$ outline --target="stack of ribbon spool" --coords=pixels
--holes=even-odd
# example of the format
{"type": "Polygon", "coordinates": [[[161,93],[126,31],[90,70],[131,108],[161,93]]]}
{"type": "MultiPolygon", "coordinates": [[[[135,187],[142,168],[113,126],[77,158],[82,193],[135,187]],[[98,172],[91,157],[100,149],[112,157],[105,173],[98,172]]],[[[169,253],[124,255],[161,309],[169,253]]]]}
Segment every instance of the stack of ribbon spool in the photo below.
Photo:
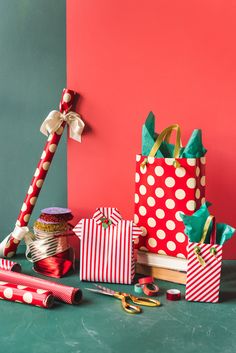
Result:
{"type": "Polygon", "coordinates": [[[74,254],[73,250],[70,246],[68,239],[69,235],[74,234],[71,230],[73,226],[68,223],[73,217],[70,209],[55,207],[51,207],[42,210],[39,218],[35,221],[33,231],[34,229],[34,234],[30,233],[24,238],[27,246],[26,256],[29,261],[33,262],[33,269],[37,272],[44,275],[57,278],[63,277],[65,275],[73,268],[74,262],[74,254]]]}

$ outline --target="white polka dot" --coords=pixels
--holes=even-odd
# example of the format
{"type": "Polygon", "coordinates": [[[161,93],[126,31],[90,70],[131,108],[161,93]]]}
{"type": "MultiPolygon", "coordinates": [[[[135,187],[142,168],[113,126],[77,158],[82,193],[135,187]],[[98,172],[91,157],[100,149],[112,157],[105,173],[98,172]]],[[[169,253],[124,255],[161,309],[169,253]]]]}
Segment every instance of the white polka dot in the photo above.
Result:
{"type": "Polygon", "coordinates": [[[47,292],[47,290],[43,289],[38,289],[35,291],[39,294],[43,294],[47,292]]]}
{"type": "Polygon", "coordinates": [[[187,160],[187,164],[190,166],[195,166],[196,164],[196,159],[192,158],[188,158],[187,160]]]}
{"type": "Polygon", "coordinates": [[[202,176],[200,180],[201,185],[204,186],[205,186],[205,176],[202,176]]]}
{"type": "Polygon", "coordinates": [[[167,187],[173,187],[175,185],[175,181],[174,178],[170,177],[168,177],[165,179],[165,183],[167,187]]]}
{"type": "Polygon", "coordinates": [[[174,200],[170,199],[167,199],[165,203],[166,207],[169,209],[173,209],[175,207],[175,203],[174,200]]]}
{"type": "Polygon", "coordinates": [[[206,162],[206,158],[205,157],[201,157],[200,160],[202,164],[205,164],[206,162]]]}
{"type": "Polygon", "coordinates": [[[157,166],[156,168],[155,166],[155,174],[158,176],[162,176],[164,174],[164,170],[161,166],[157,166]]]}
{"type": "Polygon", "coordinates": [[[180,214],[184,214],[182,213],[184,212],[178,211],[175,213],[175,217],[177,220],[182,222],[182,217],[181,219],[180,214]]]}
{"type": "Polygon", "coordinates": [[[156,222],[154,218],[150,217],[150,219],[149,217],[147,222],[150,227],[155,227],[156,226],[156,222]]]}
{"type": "Polygon", "coordinates": [[[162,198],[164,195],[164,190],[161,188],[156,188],[155,193],[158,198],[162,198]]]}
{"type": "Polygon", "coordinates": [[[34,175],[36,178],[39,174],[40,173],[39,168],[37,168],[34,174],[34,175]]]}
{"type": "Polygon", "coordinates": [[[154,185],[155,184],[155,180],[153,176],[149,175],[151,176],[148,176],[147,181],[148,184],[150,185],[154,185]]]}
{"type": "Polygon", "coordinates": [[[29,303],[29,304],[32,303],[33,298],[31,293],[30,292],[26,292],[25,294],[24,292],[23,298],[24,302],[29,303]]]}
{"type": "Polygon", "coordinates": [[[56,151],[57,147],[57,145],[55,144],[51,144],[49,147],[49,151],[52,153],[54,153],[56,151]]]}
{"type": "Polygon", "coordinates": [[[145,165],[140,165],[140,171],[143,175],[144,174],[147,172],[147,166],[145,165]]]}
{"type": "Polygon", "coordinates": [[[147,204],[151,207],[155,206],[155,202],[156,203],[154,198],[152,197],[148,197],[147,202],[147,204]]]}
{"type": "Polygon", "coordinates": [[[0,281],[0,285],[4,285],[8,284],[8,282],[0,281]]]}
{"type": "Polygon", "coordinates": [[[144,251],[148,251],[148,250],[145,246],[141,246],[140,249],[140,250],[144,251]]]}
{"type": "Polygon", "coordinates": [[[176,168],[175,172],[176,176],[181,177],[185,176],[186,172],[185,168],[181,167],[177,168],[176,168]]]}
{"type": "Polygon", "coordinates": [[[165,158],[165,163],[170,166],[174,164],[175,160],[174,158],[165,158]]]}
{"type": "Polygon", "coordinates": [[[139,195],[135,193],[135,203],[138,203],[139,201],[139,195]]]}
{"type": "Polygon", "coordinates": [[[134,239],[134,243],[136,246],[139,242],[139,237],[138,237],[134,239]]]}
{"type": "Polygon", "coordinates": [[[44,159],[46,156],[46,152],[44,150],[41,156],[41,159],[44,159]]]}
{"type": "Polygon", "coordinates": [[[176,249],[176,245],[173,241],[169,241],[168,240],[167,245],[168,250],[173,251],[176,249]]]}
{"type": "Polygon", "coordinates": [[[28,222],[30,218],[30,214],[26,214],[23,219],[24,219],[25,222],[28,222]]]}
{"type": "Polygon", "coordinates": [[[53,134],[50,134],[47,140],[47,141],[51,141],[52,140],[53,134]]]}
{"type": "Polygon", "coordinates": [[[166,233],[162,230],[161,229],[157,230],[156,234],[159,239],[164,239],[166,237],[166,233]]]}
{"type": "Polygon", "coordinates": [[[69,93],[65,93],[63,96],[63,101],[67,103],[69,103],[71,100],[71,95],[69,93]]]}
{"type": "Polygon", "coordinates": [[[21,226],[21,222],[18,220],[17,219],[16,224],[17,226],[21,226]]]}
{"type": "Polygon", "coordinates": [[[50,165],[50,162],[44,162],[43,164],[43,168],[44,170],[48,170],[50,165]]]}
{"type": "Polygon", "coordinates": [[[170,220],[166,222],[166,225],[167,229],[172,230],[174,230],[176,226],[174,222],[171,220],[170,220]]]}
{"type": "Polygon", "coordinates": [[[142,184],[139,188],[140,193],[141,195],[145,195],[147,190],[145,186],[143,185],[142,184]]]}
{"type": "Polygon", "coordinates": [[[166,252],[163,250],[158,250],[158,254],[162,255],[166,255],[166,252]]]}
{"type": "Polygon", "coordinates": [[[182,189],[178,189],[177,191],[176,189],[175,195],[177,199],[181,200],[185,198],[186,194],[184,190],[182,189]]]}
{"type": "Polygon", "coordinates": [[[139,218],[137,214],[135,214],[134,217],[134,222],[137,224],[139,222],[139,218]]]}
{"type": "Polygon", "coordinates": [[[162,219],[165,217],[165,213],[164,210],[160,209],[158,209],[157,208],[156,213],[157,218],[162,219]]]}
{"type": "Polygon", "coordinates": [[[41,188],[43,184],[44,179],[43,181],[43,179],[39,179],[38,181],[37,179],[36,186],[39,188],[41,188]]]}
{"type": "Polygon", "coordinates": [[[64,128],[62,126],[59,128],[58,129],[56,132],[57,135],[62,135],[64,128]]]}
{"type": "Polygon", "coordinates": [[[138,163],[141,159],[141,155],[136,155],[136,160],[138,163]]]}
{"type": "Polygon", "coordinates": [[[201,200],[201,204],[203,204],[207,201],[206,200],[204,196],[201,200]]]}
{"type": "Polygon", "coordinates": [[[184,254],[180,253],[178,253],[177,256],[178,258],[182,258],[186,259],[186,256],[184,254]]]}
{"type": "Polygon", "coordinates": [[[31,197],[30,202],[31,205],[35,205],[37,198],[38,197],[31,197]]]}
{"type": "Polygon", "coordinates": [[[16,252],[12,251],[7,254],[7,258],[10,258],[14,256],[16,254],[14,253],[16,252]]]}
{"type": "Polygon", "coordinates": [[[196,179],[194,178],[190,178],[187,180],[187,184],[188,188],[194,189],[196,186],[196,179]]]}
{"type": "Polygon", "coordinates": [[[28,194],[32,194],[33,192],[33,188],[31,184],[28,190],[28,194]]]}
{"type": "Polygon", "coordinates": [[[148,159],[148,163],[151,164],[153,164],[155,160],[155,158],[154,157],[150,157],[149,155],[148,159]]]}
{"type": "Polygon", "coordinates": [[[17,288],[20,289],[26,289],[27,287],[28,286],[21,285],[17,285],[17,288]]]}
{"type": "Polygon", "coordinates": [[[145,236],[147,235],[147,229],[145,227],[141,226],[140,229],[142,230],[142,234],[140,235],[145,236]]]}
{"type": "Polygon", "coordinates": [[[141,216],[145,216],[147,212],[146,208],[144,206],[140,206],[139,209],[139,213],[141,216]]]}
{"type": "Polygon", "coordinates": [[[138,183],[140,181],[140,177],[139,173],[136,172],[135,177],[135,181],[138,183]]]}
{"type": "Polygon", "coordinates": [[[196,208],[196,202],[193,200],[191,200],[187,202],[186,207],[189,211],[194,211],[196,208]]]}
{"type": "Polygon", "coordinates": [[[23,212],[27,210],[27,206],[26,203],[23,203],[22,207],[21,208],[22,213],[23,212]]]}
{"type": "Polygon", "coordinates": [[[185,235],[183,233],[179,232],[176,234],[176,240],[181,243],[183,243],[186,239],[185,235]]]}
{"type": "Polygon", "coordinates": [[[200,190],[201,189],[196,189],[195,195],[198,200],[200,197],[200,193],[201,195],[200,190]]]}
{"type": "Polygon", "coordinates": [[[156,247],[157,246],[157,242],[156,239],[152,238],[149,238],[148,241],[149,246],[152,247],[156,247]]]}
{"type": "Polygon", "coordinates": [[[13,297],[13,292],[12,288],[8,288],[4,289],[3,293],[5,298],[10,299],[13,297]]]}
{"type": "Polygon", "coordinates": [[[200,169],[197,165],[196,170],[196,176],[198,177],[200,174],[200,169]]]}

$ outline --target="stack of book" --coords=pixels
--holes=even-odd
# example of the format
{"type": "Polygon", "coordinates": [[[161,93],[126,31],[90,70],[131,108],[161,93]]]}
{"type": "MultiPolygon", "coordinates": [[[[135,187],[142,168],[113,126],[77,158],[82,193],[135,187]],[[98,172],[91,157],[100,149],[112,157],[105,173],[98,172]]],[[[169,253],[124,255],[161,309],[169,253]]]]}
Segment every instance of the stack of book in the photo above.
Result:
{"type": "Polygon", "coordinates": [[[181,284],[186,284],[187,260],[183,258],[172,257],[165,255],[161,255],[145,251],[138,251],[137,256],[136,273],[153,276],[155,278],[181,284]]]}

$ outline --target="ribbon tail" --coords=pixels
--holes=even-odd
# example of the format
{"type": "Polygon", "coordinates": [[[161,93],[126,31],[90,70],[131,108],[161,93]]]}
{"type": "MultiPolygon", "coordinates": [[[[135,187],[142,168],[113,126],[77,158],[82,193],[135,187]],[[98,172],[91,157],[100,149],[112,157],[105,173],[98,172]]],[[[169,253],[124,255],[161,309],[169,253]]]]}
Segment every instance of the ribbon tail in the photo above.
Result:
{"type": "Polygon", "coordinates": [[[6,245],[9,241],[12,236],[12,233],[9,234],[9,235],[5,237],[5,238],[0,244],[0,257],[4,257],[6,255],[4,255],[5,253],[6,245]]]}
{"type": "Polygon", "coordinates": [[[83,132],[85,125],[81,118],[76,117],[76,119],[72,121],[70,121],[69,126],[69,134],[70,138],[71,138],[79,142],[81,142],[81,136],[83,132]]]}

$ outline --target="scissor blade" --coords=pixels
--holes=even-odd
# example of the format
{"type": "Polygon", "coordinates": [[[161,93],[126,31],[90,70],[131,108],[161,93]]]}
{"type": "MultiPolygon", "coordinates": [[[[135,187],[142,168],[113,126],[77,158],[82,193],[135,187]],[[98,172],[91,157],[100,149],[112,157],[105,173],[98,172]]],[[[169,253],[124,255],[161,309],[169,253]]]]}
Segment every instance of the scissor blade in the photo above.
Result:
{"type": "Polygon", "coordinates": [[[85,288],[86,290],[101,294],[112,296],[114,295],[108,292],[105,292],[102,290],[89,288],[85,288]]]}
{"type": "Polygon", "coordinates": [[[105,293],[109,295],[113,295],[117,292],[109,288],[96,284],[93,285],[104,292],[102,293],[106,292],[105,293]]]}

